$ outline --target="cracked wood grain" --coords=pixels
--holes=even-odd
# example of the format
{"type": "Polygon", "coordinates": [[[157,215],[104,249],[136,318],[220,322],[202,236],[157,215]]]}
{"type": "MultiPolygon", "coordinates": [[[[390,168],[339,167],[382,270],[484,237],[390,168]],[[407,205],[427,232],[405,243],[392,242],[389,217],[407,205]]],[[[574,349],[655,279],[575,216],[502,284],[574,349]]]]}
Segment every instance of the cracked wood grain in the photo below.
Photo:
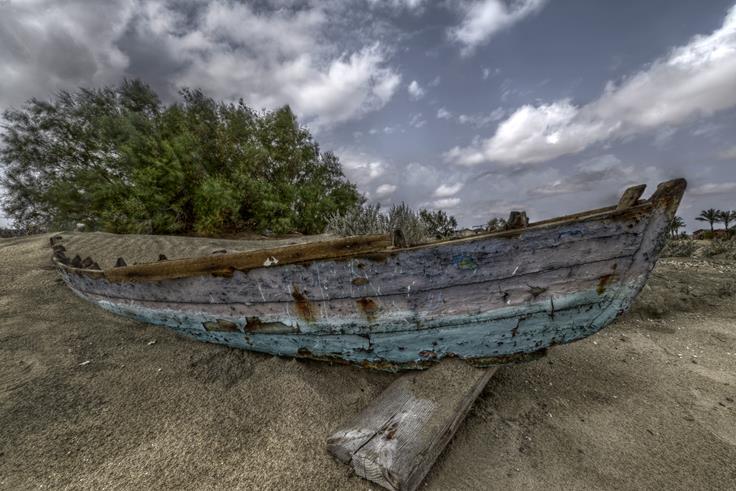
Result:
{"type": "Polygon", "coordinates": [[[461,424],[475,400],[495,372],[495,368],[479,369],[457,360],[446,360],[424,372],[404,375],[395,381],[375,400],[358,415],[328,437],[327,449],[337,460],[351,466],[357,475],[390,490],[413,490],[418,487],[461,424]]]}

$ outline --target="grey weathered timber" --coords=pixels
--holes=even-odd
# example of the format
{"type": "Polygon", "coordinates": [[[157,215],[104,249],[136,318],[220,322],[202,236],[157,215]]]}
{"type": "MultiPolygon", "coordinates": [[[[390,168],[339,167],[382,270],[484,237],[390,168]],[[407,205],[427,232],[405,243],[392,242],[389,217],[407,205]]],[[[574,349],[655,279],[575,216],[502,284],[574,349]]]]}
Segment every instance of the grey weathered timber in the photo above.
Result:
{"type": "Polygon", "coordinates": [[[327,449],[338,460],[351,466],[357,475],[391,490],[413,490],[417,488],[460,425],[477,397],[493,374],[496,368],[475,368],[456,360],[447,360],[423,372],[406,374],[398,378],[376,399],[359,414],[333,433],[327,440],[327,449]]]}
{"type": "Polygon", "coordinates": [[[190,338],[285,356],[307,357],[383,369],[424,368],[446,357],[462,358],[484,366],[512,361],[561,343],[567,343],[594,334],[627,309],[644,284],[661,250],[686,184],[682,179],[660,184],[650,199],[641,201],[642,186],[629,188],[617,205],[535,223],[516,229],[407,247],[393,247],[389,236],[352,237],[244,252],[154,262],[99,270],[82,264],[95,264],[91,258],[68,260],[63,252],[57,252],[55,261],[67,285],[81,297],[119,315],[168,327],[190,338]]]}
{"type": "Polygon", "coordinates": [[[637,185],[626,189],[619,201],[616,209],[625,209],[635,205],[642,195],[647,185],[637,185]]]}

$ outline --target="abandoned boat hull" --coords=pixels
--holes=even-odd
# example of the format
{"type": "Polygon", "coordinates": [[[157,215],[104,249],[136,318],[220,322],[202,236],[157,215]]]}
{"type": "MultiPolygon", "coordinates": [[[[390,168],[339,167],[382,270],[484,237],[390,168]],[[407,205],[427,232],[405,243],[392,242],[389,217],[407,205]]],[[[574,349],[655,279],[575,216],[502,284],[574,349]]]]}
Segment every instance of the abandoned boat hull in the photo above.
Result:
{"type": "Polygon", "coordinates": [[[112,312],[145,322],[164,325],[194,339],[273,354],[335,360],[382,368],[420,368],[449,355],[484,364],[504,361],[589,336],[601,329],[626,310],[644,284],[662,246],[686,183],[680,180],[662,184],[650,200],[583,216],[500,234],[492,234],[403,249],[386,249],[334,258],[282,263],[277,248],[261,267],[168,277],[141,272],[133,267],[97,272],[59,265],[64,280],[78,295],[112,312]]]}

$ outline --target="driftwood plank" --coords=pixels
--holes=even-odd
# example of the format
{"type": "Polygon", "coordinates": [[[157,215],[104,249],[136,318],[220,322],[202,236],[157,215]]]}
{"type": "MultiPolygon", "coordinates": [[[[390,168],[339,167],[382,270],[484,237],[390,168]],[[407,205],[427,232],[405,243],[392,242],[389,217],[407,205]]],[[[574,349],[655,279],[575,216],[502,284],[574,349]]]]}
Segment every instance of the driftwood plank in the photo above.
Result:
{"type": "Polygon", "coordinates": [[[341,462],[352,466],[357,475],[391,490],[415,490],[426,475],[465,417],[473,403],[495,371],[495,367],[483,369],[475,368],[459,360],[447,360],[425,371],[401,376],[355,418],[347,423],[328,438],[327,445],[328,451],[341,462]]]}

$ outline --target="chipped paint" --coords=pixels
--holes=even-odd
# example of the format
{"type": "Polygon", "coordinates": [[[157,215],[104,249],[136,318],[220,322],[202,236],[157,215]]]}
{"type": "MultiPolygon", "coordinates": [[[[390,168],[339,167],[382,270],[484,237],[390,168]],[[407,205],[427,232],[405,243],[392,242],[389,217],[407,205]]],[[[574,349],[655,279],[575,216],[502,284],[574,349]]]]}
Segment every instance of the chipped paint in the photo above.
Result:
{"type": "Polygon", "coordinates": [[[378,369],[423,368],[445,357],[460,357],[480,364],[503,363],[539,353],[551,346],[570,342],[595,333],[627,309],[643,286],[666,237],[667,226],[677,204],[664,190],[657,199],[664,206],[635,213],[629,211],[598,221],[567,222],[544,228],[528,228],[512,242],[496,236],[428,248],[406,249],[379,254],[380,262],[361,256],[233,271],[230,277],[206,275],[147,282],[136,281],[110,281],[98,272],[74,270],[60,264],[61,275],[76,294],[110,311],[149,323],[164,325],[194,339],[285,356],[301,356],[330,361],[347,362],[378,369]]]}
{"type": "Polygon", "coordinates": [[[478,268],[478,265],[474,258],[468,255],[462,254],[453,256],[452,263],[456,268],[463,270],[474,270],[478,268]]]}
{"type": "MultiPolygon", "coordinates": [[[[198,340],[280,355],[306,357],[322,360],[348,362],[370,367],[391,370],[407,368],[423,368],[447,356],[475,360],[482,365],[538,351],[554,344],[562,344],[591,335],[610,321],[622,307],[637,285],[628,286],[620,285],[610,289],[602,298],[595,290],[575,293],[557,300],[554,317],[534,303],[508,309],[505,316],[494,316],[490,313],[446,319],[420,331],[408,330],[394,332],[355,334],[310,334],[283,323],[281,328],[292,332],[270,332],[258,329],[255,320],[248,321],[244,333],[237,331],[209,331],[203,327],[206,322],[213,322],[206,312],[183,313],[178,311],[148,309],[130,304],[99,300],[98,305],[110,311],[149,323],[165,325],[181,334],[198,340]]],[[[238,318],[214,320],[220,325],[230,322],[236,325],[238,318]]],[[[275,325],[267,320],[260,325],[275,325]]]]}
{"type": "Polygon", "coordinates": [[[245,332],[248,333],[257,333],[280,334],[290,334],[299,332],[298,326],[284,323],[285,322],[263,322],[257,317],[246,317],[245,332]]]}
{"type": "Polygon", "coordinates": [[[230,321],[222,319],[216,319],[213,321],[204,321],[202,324],[206,331],[213,332],[240,332],[240,330],[237,323],[230,321]]]}

